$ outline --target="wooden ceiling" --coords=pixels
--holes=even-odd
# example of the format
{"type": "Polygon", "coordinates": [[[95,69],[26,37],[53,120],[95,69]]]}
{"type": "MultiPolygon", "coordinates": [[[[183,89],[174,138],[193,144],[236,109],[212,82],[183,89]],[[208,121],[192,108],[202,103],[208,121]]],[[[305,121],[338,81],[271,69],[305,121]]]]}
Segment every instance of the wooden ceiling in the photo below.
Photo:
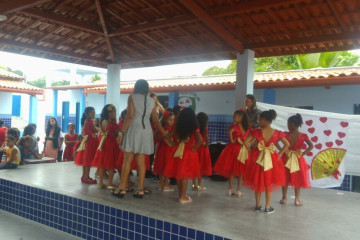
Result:
{"type": "Polygon", "coordinates": [[[108,63],[119,63],[125,68],[152,66],[188,62],[228,59],[235,59],[237,51],[241,52],[246,48],[253,49],[258,57],[345,50],[360,48],[360,0],[354,0],[116,0],[0,0],[0,14],[7,15],[7,20],[0,23],[0,51],[10,52],[56,60],[105,68],[108,63]]]}

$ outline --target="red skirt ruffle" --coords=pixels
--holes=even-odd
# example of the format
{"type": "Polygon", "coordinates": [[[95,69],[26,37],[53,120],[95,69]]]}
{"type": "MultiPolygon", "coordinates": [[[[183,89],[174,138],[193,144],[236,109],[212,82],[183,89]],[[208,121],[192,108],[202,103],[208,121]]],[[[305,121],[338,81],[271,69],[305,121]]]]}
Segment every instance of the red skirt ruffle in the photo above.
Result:
{"type": "Polygon", "coordinates": [[[258,157],[260,152],[256,149],[253,149],[253,152],[250,158],[247,162],[247,166],[246,171],[244,177],[244,185],[256,192],[261,192],[268,191],[272,192],[285,185],[285,168],[282,160],[278,158],[278,154],[275,152],[272,156],[272,162],[273,168],[268,170],[265,173],[263,167],[256,163],[258,157]]]}
{"type": "Polygon", "coordinates": [[[98,139],[93,137],[89,137],[86,142],[85,146],[85,150],[81,151],[76,153],[75,164],[79,166],[91,166],[92,161],[96,153],[96,152],[98,145],[98,139]]]}
{"type": "Polygon", "coordinates": [[[65,148],[63,156],[63,162],[72,161],[74,161],[74,145],[67,145],[65,148]]]}
{"type": "MultiPolygon", "coordinates": [[[[291,174],[289,168],[284,167],[285,169],[285,183],[290,186],[294,188],[311,188],[311,185],[309,175],[309,167],[305,159],[301,156],[299,159],[299,164],[300,170],[296,172],[292,173],[291,174]]],[[[285,165],[288,159],[284,154],[282,157],[283,164],[285,165]]]]}
{"type": "Polygon", "coordinates": [[[202,146],[196,151],[198,151],[198,155],[200,168],[200,174],[203,176],[211,176],[212,174],[212,166],[211,159],[210,155],[209,148],[204,146],[202,146]]]}
{"type": "Polygon", "coordinates": [[[164,176],[171,178],[173,177],[177,179],[178,180],[193,179],[198,178],[201,176],[200,172],[200,168],[198,156],[198,152],[197,151],[193,151],[188,147],[186,146],[184,150],[183,157],[181,158],[173,158],[168,161],[165,168],[164,172],[164,176]]]}
{"type": "Polygon", "coordinates": [[[92,162],[92,166],[109,170],[114,170],[116,166],[116,164],[120,150],[116,140],[117,139],[109,138],[107,139],[106,139],[103,145],[102,150],[97,150],[94,158],[92,162]]]}
{"type": "MultiPolygon", "coordinates": [[[[233,143],[229,143],[223,150],[218,159],[213,169],[214,171],[215,172],[221,176],[228,178],[232,175],[232,176],[236,177],[243,176],[245,172],[245,164],[244,164],[237,160],[237,158],[241,148],[240,144],[233,143]]],[[[249,161],[248,159],[246,162],[249,161]]]]}
{"type": "Polygon", "coordinates": [[[167,164],[173,156],[176,150],[176,147],[171,147],[165,144],[160,144],[157,149],[154,161],[154,164],[153,173],[157,175],[163,175],[164,173],[165,168],[167,164]]]}
{"type": "MultiPolygon", "coordinates": [[[[120,148],[120,151],[118,155],[118,158],[116,162],[115,168],[120,171],[121,171],[124,159],[124,153],[120,148]]],[[[145,155],[145,162],[146,170],[150,170],[150,159],[149,155],[145,155]]],[[[132,162],[131,169],[132,170],[137,170],[137,167],[136,156],[135,154],[132,162]]]]}

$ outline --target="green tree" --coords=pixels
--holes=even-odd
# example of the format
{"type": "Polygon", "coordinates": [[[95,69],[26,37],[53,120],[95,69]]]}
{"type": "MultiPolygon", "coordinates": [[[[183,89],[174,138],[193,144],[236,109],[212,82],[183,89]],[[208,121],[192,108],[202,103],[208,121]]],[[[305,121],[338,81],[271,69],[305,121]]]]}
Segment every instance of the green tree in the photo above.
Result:
{"type": "Polygon", "coordinates": [[[28,81],[27,84],[37,87],[41,88],[45,88],[46,86],[46,78],[44,77],[40,78],[36,79],[38,80],[28,81]]]}
{"type": "Polygon", "coordinates": [[[97,74],[93,75],[91,78],[91,82],[94,83],[94,82],[102,80],[100,76],[97,74]]]}
{"type": "Polygon", "coordinates": [[[63,86],[70,85],[70,81],[68,80],[61,80],[63,81],[59,81],[51,83],[51,86],[63,86]]]}

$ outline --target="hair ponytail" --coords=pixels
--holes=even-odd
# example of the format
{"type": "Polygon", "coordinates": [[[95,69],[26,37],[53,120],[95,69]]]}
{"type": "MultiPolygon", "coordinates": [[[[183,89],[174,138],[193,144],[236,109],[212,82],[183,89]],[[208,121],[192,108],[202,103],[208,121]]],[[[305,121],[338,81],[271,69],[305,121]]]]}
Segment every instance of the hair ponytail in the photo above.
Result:
{"type": "Polygon", "coordinates": [[[86,107],[82,116],[81,121],[81,126],[83,127],[87,118],[89,113],[91,112],[89,111],[96,110],[92,107],[86,107]]]}
{"type": "Polygon", "coordinates": [[[301,127],[303,123],[303,121],[302,117],[298,112],[297,114],[290,117],[289,116],[288,123],[292,123],[295,124],[296,127],[301,127]]]}
{"type": "Polygon", "coordinates": [[[262,118],[271,123],[272,123],[272,121],[276,119],[277,115],[276,111],[272,109],[271,109],[267,111],[263,111],[260,115],[260,118],[262,118]]]}

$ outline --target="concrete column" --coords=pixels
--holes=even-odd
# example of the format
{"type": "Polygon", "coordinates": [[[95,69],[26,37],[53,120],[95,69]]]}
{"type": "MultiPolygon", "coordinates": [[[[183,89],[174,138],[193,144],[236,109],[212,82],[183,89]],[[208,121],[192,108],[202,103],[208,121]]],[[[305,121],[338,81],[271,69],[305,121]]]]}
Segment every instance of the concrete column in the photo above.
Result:
{"type": "Polygon", "coordinates": [[[168,107],[172,108],[177,105],[178,105],[179,97],[179,93],[177,92],[170,92],[169,94],[168,107]]]}
{"type": "Polygon", "coordinates": [[[276,90],[274,89],[264,89],[264,94],[263,99],[264,103],[272,104],[276,104],[276,90]]]}
{"type": "Polygon", "coordinates": [[[115,105],[116,109],[118,114],[120,111],[119,106],[120,108],[120,77],[121,65],[119,64],[109,64],[107,67],[107,82],[106,99],[106,103],[115,105]]]}
{"type": "Polygon", "coordinates": [[[29,107],[29,123],[32,123],[37,124],[37,120],[38,104],[38,100],[36,96],[30,96],[29,107]]]}
{"type": "Polygon", "coordinates": [[[104,94],[104,107],[106,104],[106,96],[108,95],[104,94]]]}
{"type": "Polygon", "coordinates": [[[53,90],[53,115],[56,119],[57,115],[57,114],[58,110],[57,112],[58,104],[58,90],[53,90]]]}
{"type": "Polygon", "coordinates": [[[237,53],[237,68],[236,73],[235,96],[235,110],[237,110],[245,107],[245,96],[248,94],[253,94],[254,84],[253,85],[254,73],[254,51],[247,49],[246,48],[243,54],[237,53]]]}

